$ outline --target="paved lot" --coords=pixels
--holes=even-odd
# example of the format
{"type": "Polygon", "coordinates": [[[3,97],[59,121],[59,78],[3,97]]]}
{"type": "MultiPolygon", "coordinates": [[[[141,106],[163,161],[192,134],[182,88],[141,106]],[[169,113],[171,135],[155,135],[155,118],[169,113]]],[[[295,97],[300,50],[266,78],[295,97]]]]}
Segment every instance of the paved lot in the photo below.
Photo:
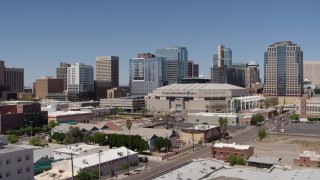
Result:
{"type": "MultiPolygon", "coordinates": [[[[286,133],[298,134],[305,135],[316,135],[320,136],[320,124],[319,122],[315,123],[290,123],[289,121],[289,123],[283,126],[283,130],[284,129],[286,133]]],[[[279,132],[279,129],[275,130],[272,132],[279,132]]]]}

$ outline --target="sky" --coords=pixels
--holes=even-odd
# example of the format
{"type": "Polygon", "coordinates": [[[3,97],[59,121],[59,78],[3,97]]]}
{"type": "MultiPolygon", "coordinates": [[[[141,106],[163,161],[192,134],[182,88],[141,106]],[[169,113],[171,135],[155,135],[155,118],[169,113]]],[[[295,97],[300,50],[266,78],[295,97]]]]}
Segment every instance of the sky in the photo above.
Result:
{"type": "Polygon", "coordinates": [[[233,62],[247,62],[253,60],[257,60],[263,73],[264,53],[269,45],[279,41],[291,41],[300,46],[304,54],[304,60],[320,60],[319,48],[320,32],[320,1],[314,0],[303,1],[299,0],[270,0],[266,1],[248,0],[132,0],[56,0],[52,1],[36,0],[0,0],[0,59],[5,61],[6,67],[19,67],[25,69],[25,86],[31,86],[36,79],[42,76],[55,76],[55,70],[61,62],[67,62],[72,64],[78,62],[95,66],[95,57],[112,55],[120,57],[120,85],[128,85],[129,77],[129,59],[135,57],[139,53],[149,52],[154,54],[156,49],[163,48],[175,45],[188,48],[189,58],[200,65],[200,75],[209,76],[210,72],[209,68],[212,64],[212,54],[216,53],[218,44],[223,44],[227,47],[232,49],[233,55],[233,62]]]}

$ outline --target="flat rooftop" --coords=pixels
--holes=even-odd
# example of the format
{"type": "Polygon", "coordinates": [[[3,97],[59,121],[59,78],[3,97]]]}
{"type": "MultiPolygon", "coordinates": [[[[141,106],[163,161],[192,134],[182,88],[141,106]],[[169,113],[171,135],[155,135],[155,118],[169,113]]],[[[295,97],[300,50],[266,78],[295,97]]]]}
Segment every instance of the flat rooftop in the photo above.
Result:
{"type": "Polygon", "coordinates": [[[78,111],[57,111],[53,112],[48,112],[48,116],[51,117],[65,116],[76,115],[80,115],[93,114],[92,112],[78,111]]]}
{"type": "Polygon", "coordinates": [[[232,144],[220,143],[215,143],[213,146],[217,148],[229,147],[230,148],[240,149],[243,150],[248,149],[252,146],[250,145],[241,145],[233,143],[232,144]]]}
{"type": "Polygon", "coordinates": [[[168,173],[154,179],[157,180],[191,180],[195,179],[210,180],[269,180],[305,180],[303,179],[312,180],[318,180],[320,176],[320,170],[314,168],[292,169],[286,167],[278,166],[273,166],[271,170],[255,168],[246,166],[229,166],[222,162],[211,158],[209,159],[197,159],[188,164],[168,173]]]}
{"type": "Polygon", "coordinates": [[[80,152],[82,152],[94,149],[100,148],[102,146],[94,145],[89,145],[84,143],[81,143],[77,144],[67,145],[63,148],[53,150],[53,152],[70,153],[76,154],[80,154],[80,152]]]}
{"type": "Polygon", "coordinates": [[[174,84],[166,86],[164,86],[157,89],[162,90],[226,90],[235,89],[239,89],[243,90],[244,88],[236,86],[229,84],[223,84],[209,83],[205,84],[201,83],[191,83],[189,84],[174,84]]]}
{"type": "Polygon", "coordinates": [[[200,112],[198,113],[188,113],[188,115],[197,116],[203,116],[210,117],[214,116],[225,117],[237,117],[237,114],[233,113],[210,113],[204,112],[200,112]]]}
{"type": "Polygon", "coordinates": [[[25,148],[18,146],[10,144],[8,145],[4,145],[3,148],[0,149],[0,154],[4,154],[14,152],[20,151],[27,150],[27,148],[25,148]]]}

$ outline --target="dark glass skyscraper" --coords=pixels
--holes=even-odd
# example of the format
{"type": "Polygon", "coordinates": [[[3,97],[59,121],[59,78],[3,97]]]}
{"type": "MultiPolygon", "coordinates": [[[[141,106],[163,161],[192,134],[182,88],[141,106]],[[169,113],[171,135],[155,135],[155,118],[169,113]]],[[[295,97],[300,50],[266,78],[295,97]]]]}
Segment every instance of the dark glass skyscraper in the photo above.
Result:
{"type": "Polygon", "coordinates": [[[264,79],[265,86],[264,87],[264,94],[271,96],[301,96],[303,92],[303,53],[298,45],[294,44],[290,41],[286,41],[282,42],[277,42],[269,46],[267,52],[265,52],[264,65],[265,70],[264,71],[265,74],[264,79]]]}
{"type": "Polygon", "coordinates": [[[186,47],[182,47],[175,46],[162,49],[157,49],[156,52],[156,57],[162,57],[166,58],[166,78],[169,84],[178,83],[182,80],[180,79],[187,77],[188,57],[188,52],[186,47]]]}

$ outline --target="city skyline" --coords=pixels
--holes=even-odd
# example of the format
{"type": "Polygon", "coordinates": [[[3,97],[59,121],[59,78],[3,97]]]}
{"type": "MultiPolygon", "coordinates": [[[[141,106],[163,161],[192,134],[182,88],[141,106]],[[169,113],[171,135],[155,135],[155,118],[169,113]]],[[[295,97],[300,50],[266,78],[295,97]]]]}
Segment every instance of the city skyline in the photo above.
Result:
{"type": "Polygon", "coordinates": [[[0,59],[6,61],[6,67],[17,67],[25,69],[25,86],[31,86],[34,81],[41,76],[54,76],[56,68],[61,61],[73,64],[78,62],[94,66],[96,56],[119,56],[120,78],[120,85],[129,85],[129,59],[138,53],[148,52],[155,53],[156,49],[168,47],[174,45],[188,48],[189,59],[200,65],[199,73],[208,77],[210,76],[210,67],[212,63],[212,56],[216,51],[217,45],[222,44],[233,50],[233,62],[248,62],[255,59],[260,66],[261,79],[263,79],[263,63],[265,49],[272,43],[282,41],[291,41],[299,45],[304,53],[304,60],[318,60],[317,47],[319,36],[320,24],[317,20],[320,14],[317,10],[320,2],[312,1],[306,3],[299,1],[278,1],[258,2],[247,0],[242,2],[230,1],[203,1],[199,2],[189,1],[183,3],[167,1],[156,2],[142,1],[135,2],[127,1],[98,1],[91,3],[84,1],[63,1],[47,2],[35,1],[31,2],[7,1],[2,1],[0,8],[0,22],[1,26],[0,33],[0,59]]]}

